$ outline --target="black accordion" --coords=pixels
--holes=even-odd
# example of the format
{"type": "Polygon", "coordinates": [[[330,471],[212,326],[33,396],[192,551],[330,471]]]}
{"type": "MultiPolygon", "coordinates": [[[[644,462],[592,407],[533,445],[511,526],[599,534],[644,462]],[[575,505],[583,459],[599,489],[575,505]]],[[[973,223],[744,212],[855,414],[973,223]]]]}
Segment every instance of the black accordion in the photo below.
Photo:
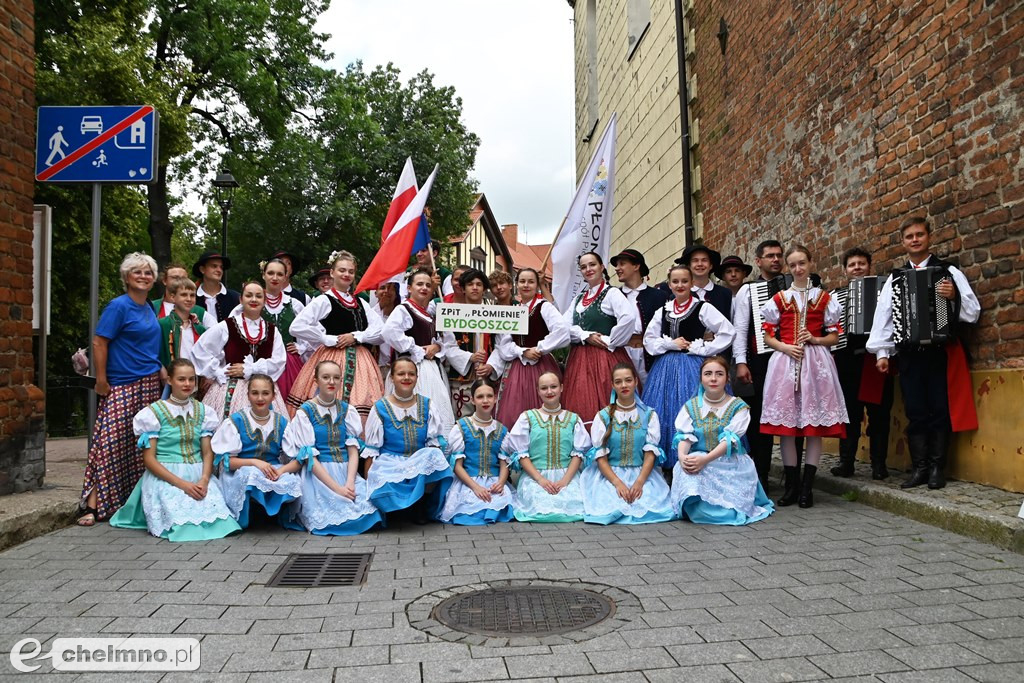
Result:
{"type": "Polygon", "coordinates": [[[845,326],[847,334],[865,336],[870,334],[874,315],[879,295],[884,279],[877,276],[867,276],[852,280],[849,285],[845,313],[845,326]]]}
{"type": "Polygon", "coordinates": [[[955,337],[960,310],[959,298],[947,299],[938,295],[936,288],[941,281],[950,277],[947,267],[929,266],[918,269],[897,269],[892,272],[892,298],[893,341],[898,346],[907,347],[945,344],[955,337]]]}

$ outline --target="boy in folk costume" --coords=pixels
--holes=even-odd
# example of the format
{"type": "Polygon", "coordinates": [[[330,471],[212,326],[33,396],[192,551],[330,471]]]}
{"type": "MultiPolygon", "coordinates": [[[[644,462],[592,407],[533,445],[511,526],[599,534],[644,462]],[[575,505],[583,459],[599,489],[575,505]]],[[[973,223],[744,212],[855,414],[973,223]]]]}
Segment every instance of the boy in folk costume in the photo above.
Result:
{"type": "MultiPolygon", "coordinates": [[[[230,259],[216,252],[204,252],[192,267],[192,275],[201,280],[197,289],[197,305],[202,307],[214,317],[213,324],[226,320],[240,302],[240,293],[234,290],[227,289],[222,282],[225,271],[231,267],[230,259]]],[[[206,321],[208,328],[212,326],[206,321]]]]}
{"type": "Polygon", "coordinates": [[[646,279],[650,272],[642,253],[634,249],[625,249],[619,254],[611,258],[610,262],[615,270],[617,277],[622,284],[620,288],[627,300],[637,308],[639,318],[628,346],[627,352],[635,367],[642,383],[646,382],[648,370],[653,362],[653,357],[644,351],[643,334],[652,318],[662,305],[672,298],[670,294],[660,289],[648,286],[646,279]]]}
{"type": "Polygon", "coordinates": [[[160,362],[166,368],[170,368],[170,363],[179,358],[189,359],[192,347],[206,329],[199,321],[194,311],[196,292],[196,285],[186,278],[176,278],[167,284],[165,298],[173,302],[173,308],[170,314],[158,319],[161,331],[160,362]]]}
{"type": "MultiPolygon", "coordinates": [[[[497,379],[504,371],[504,362],[495,348],[494,335],[486,333],[466,332],[454,333],[455,345],[445,352],[449,365],[448,370],[452,409],[455,419],[473,414],[471,386],[479,378],[497,379]]],[[[466,304],[482,305],[484,293],[489,289],[489,280],[483,272],[470,268],[461,273],[459,277],[459,287],[462,291],[466,304]]]]}

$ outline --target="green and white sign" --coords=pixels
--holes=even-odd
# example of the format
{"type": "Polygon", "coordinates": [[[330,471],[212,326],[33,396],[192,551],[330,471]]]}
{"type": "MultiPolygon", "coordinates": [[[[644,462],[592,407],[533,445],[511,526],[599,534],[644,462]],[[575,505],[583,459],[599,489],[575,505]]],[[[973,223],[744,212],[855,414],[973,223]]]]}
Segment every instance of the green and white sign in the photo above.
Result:
{"type": "Polygon", "coordinates": [[[526,306],[513,306],[443,303],[436,305],[436,330],[440,332],[460,332],[506,334],[527,334],[529,311],[526,306]]]}

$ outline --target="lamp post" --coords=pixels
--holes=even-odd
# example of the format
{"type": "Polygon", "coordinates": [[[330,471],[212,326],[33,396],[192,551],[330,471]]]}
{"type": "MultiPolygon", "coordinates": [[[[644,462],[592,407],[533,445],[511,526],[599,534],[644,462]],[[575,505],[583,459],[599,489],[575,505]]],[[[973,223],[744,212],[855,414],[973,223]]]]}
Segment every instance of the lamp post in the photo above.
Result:
{"type": "MultiPolygon", "coordinates": [[[[232,202],[234,190],[239,187],[239,184],[230,172],[226,169],[222,169],[212,182],[215,192],[216,200],[221,209],[222,219],[221,246],[221,253],[222,257],[227,257],[227,239],[228,217],[232,202]]],[[[226,282],[226,271],[222,280],[226,282]]]]}

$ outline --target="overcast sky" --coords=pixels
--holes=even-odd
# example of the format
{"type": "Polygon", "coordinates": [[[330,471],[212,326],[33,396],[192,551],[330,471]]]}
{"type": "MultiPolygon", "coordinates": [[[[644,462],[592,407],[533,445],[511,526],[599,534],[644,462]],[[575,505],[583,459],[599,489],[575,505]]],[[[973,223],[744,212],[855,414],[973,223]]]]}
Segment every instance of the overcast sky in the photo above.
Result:
{"type": "MultiPolygon", "coordinates": [[[[464,123],[481,138],[474,173],[500,224],[517,223],[528,231],[528,241],[535,244],[550,241],[562,220],[575,190],[574,147],[574,92],[572,11],[565,0],[392,0],[369,2],[362,0],[334,0],[317,25],[317,30],[331,35],[326,48],[335,55],[330,65],[338,70],[360,58],[367,69],[392,61],[406,79],[425,68],[434,74],[436,85],[452,85],[463,101],[464,123]]],[[[430,168],[417,168],[422,183],[430,168]]]]}

